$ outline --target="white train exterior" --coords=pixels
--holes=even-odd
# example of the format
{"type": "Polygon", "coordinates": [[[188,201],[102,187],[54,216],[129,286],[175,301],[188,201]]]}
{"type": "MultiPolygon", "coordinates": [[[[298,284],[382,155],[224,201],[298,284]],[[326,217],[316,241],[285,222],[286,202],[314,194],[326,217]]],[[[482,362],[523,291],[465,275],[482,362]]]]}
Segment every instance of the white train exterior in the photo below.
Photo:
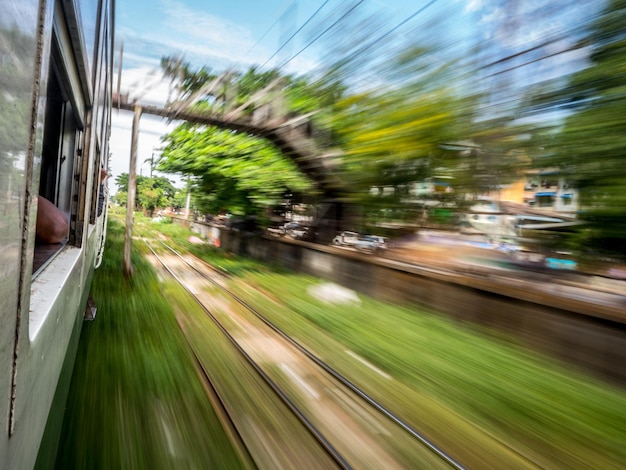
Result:
{"type": "Polygon", "coordinates": [[[101,192],[100,170],[108,165],[113,67],[114,0],[0,0],[0,469],[53,468],[67,393],[94,269],[101,254],[107,209],[99,211],[98,202],[101,192]],[[65,215],[69,224],[67,241],[53,246],[40,244],[35,237],[39,194],[53,202],[65,215]]]}

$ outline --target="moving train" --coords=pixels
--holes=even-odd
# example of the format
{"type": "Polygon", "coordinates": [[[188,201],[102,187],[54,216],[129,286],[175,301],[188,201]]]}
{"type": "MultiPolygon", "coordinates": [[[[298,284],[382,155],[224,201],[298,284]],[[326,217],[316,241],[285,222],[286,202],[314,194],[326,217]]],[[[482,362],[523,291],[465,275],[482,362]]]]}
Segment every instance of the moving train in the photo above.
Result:
{"type": "Polygon", "coordinates": [[[89,300],[90,283],[102,253],[106,222],[106,184],[103,173],[108,167],[114,52],[115,0],[0,0],[0,182],[0,469],[53,468],[62,424],[64,408],[83,320],[94,316],[95,308],[89,300]],[[60,214],[64,228],[62,240],[57,243],[44,243],[38,231],[38,220],[44,213],[43,197],[60,214]]]}

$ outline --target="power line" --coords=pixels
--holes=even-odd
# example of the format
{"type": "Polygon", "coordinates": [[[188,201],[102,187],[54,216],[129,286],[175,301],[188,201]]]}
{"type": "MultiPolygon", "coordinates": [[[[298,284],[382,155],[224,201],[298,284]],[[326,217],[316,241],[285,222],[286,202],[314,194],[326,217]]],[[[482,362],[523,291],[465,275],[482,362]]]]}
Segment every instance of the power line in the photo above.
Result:
{"type": "Polygon", "coordinates": [[[385,33],[369,43],[364,45],[351,56],[352,60],[359,56],[365,52],[370,48],[372,44],[379,44],[384,39],[420,14],[436,2],[438,0],[432,0],[410,15],[390,30],[385,33]]]}
{"type": "Polygon", "coordinates": [[[328,2],[330,0],[326,0],[307,20],[307,21],[300,26],[280,47],[277,51],[274,52],[270,58],[269,58],[261,65],[260,70],[273,58],[301,31],[321,10],[328,2]]]}
{"type": "Polygon", "coordinates": [[[377,41],[379,41],[385,38],[405,24],[419,14],[425,10],[437,1],[438,0],[431,0],[431,1],[415,12],[393,28],[382,36],[377,39],[377,41]]]}
{"type": "MultiPolygon", "coordinates": [[[[248,57],[248,56],[260,43],[274,28],[279,22],[284,14],[283,12],[276,20],[263,34],[257,41],[235,65],[230,67],[229,70],[235,70],[244,59],[248,57]]],[[[289,5],[284,11],[287,11],[292,7],[292,5],[296,3],[296,0],[293,0],[289,5]]]]}
{"type": "Polygon", "coordinates": [[[388,31],[371,42],[365,45],[352,56],[352,59],[360,55],[368,49],[369,49],[371,44],[381,43],[381,41],[394,32],[421,13],[437,1],[438,0],[432,0],[422,7],[388,31]]]}
{"type": "MultiPolygon", "coordinates": [[[[279,67],[278,70],[282,69],[286,65],[316,41],[349,14],[364,1],[361,0],[343,15],[335,22],[316,37],[297,53],[279,67]]],[[[431,0],[426,4],[415,12],[402,21],[393,28],[375,40],[377,44],[398,29],[421,13],[436,2],[438,0],[431,0]]],[[[359,55],[369,48],[369,46],[365,46],[354,54],[353,58],[359,55]]]]}
{"type": "Polygon", "coordinates": [[[304,47],[285,62],[280,66],[277,70],[281,69],[315,42],[322,36],[331,29],[361,4],[365,0],[361,0],[351,8],[335,22],[323,31],[317,36],[312,40],[304,47]]]}

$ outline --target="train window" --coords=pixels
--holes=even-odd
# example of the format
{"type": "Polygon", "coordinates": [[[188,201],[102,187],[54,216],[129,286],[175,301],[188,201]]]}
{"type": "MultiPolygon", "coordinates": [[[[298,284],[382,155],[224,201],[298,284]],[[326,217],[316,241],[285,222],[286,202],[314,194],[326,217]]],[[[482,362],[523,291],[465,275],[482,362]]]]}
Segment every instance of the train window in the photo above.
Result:
{"type": "MultiPolygon", "coordinates": [[[[96,184],[94,183],[92,193],[91,201],[90,220],[91,225],[96,223],[96,218],[100,216],[98,209],[100,195],[103,190],[103,181],[102,183],[100,168],[102,168],[102,163],[98,163],[100,164],[94,166],[93,182],[100,182],[100,184],[96,184]]],[[[99,142],[96,142],[96,147],[95,151],[96,155],[96,162],[101,162],[101,152],[99,142]]]]}
{"type": "MultiPolygon", "coordinates": [[[[77,9],[80,16],[80,21],[82,24],[85,32],[89,32],[96,31],[96,26],[98,19],[98,12],[101,7],[99,0],[80,0],[80,8],[77,9]]],[[[95,34],[85,34],[84,36],[86,53],[85,56],[88,62],[89,73],[91,76],[91,71],[94,65],[93,58],[94,60],[94,53],[96,45],[95,41],[96,39],[95,34]]]]}
{"type": "Polygon", "coordinates": [[[94,79],[94,102],[92,127],[97,131],[95,135],[94,149],[96,163],[93,174],[93,181],[100,184],[93,184],[92,200],[89,223],[95,224],[97,218],[101,216],[106,197],[106,187],[103,181],[102,171],[106,171],[108,158],[106,150],[108,147],[106,141],[108,137],[107,129],[110,122],[110,99],[109,94],[111,90],[110,73],[110,63],[108,59],[110,52],[108,38],[110,34],[108,23],[106,19],[97,33],[98,37],[98,42],[102,47],[98,48],[98,55],[95,60],[94,79]]]}
{"type": "MultiPolygon", "coordinates": [[[[74,171],[81,169],[78,161],[81,151],[80,144],[82,136],[80,118],[76,113],[71,87],[70,71],[66,68],[62,49],[61,40],[53,41],[51,54],[47,88],[39,189],[39,197],[44,198],[57,208],[69,229],[61,241],[57,243],[46,242],[42,237],[37,237],[34,256],[33,273],[36,274],[64,246],[68,243],[76,244],[76,207],[74,195],[76,194],[78,178],[74,171]]],[[[43,217],[43,212],[49,205],[40,199],[38,216],[43,217]]]]}

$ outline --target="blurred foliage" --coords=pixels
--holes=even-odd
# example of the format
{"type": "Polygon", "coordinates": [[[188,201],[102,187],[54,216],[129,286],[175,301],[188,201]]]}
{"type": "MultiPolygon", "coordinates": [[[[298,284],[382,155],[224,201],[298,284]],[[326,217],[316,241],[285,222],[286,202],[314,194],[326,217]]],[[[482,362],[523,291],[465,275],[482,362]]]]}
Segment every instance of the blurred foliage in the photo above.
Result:
{"type": "MultiPolygon", "coordinates": [[[[244,468],[212,408],[197,374],[195,360],[175,320],[169,300],[164,294],[150,262],[143,258],[136,244],[131,255],[136,274],[127,281],[122,272],[124,227],[113,216],[109,221],[103,265],[94,274],[91,294],[98,307],[96,320],[83,325],[67,406],[60,445],[55,469],[107,469],[244,468]]],[[[143,219],[138,218],[137,226],[141,226],[143,219]]]]}
{"type": "Polygon", "coordinates": [[[227,212],[240,215],[258,214],[280,201],[286,190],[305,191],[311,188],[310,182],[298,171],[293,163],[268,142],[263,139],[234,131],[185,123],[178,127],[168,135],[158,165],[159,170],[193,177],[193,186],[195,206],[202,212],[216,214],[227,212]]]}
{"type": "Polygon", "coordinates": [[[566,114],[563,124],[550,130],[544,137],[545,156],[537,161],[541,165],[558,167],[563,176],[574,183],[580,194],[581,208],[578,216],[590,223],[580,232],[579,246],[593,247],[600,251],[612,251],[626,255],[624,236],[626,232],[626,117],[626,87],[624,79],[626,75],[626,0],[610,0],[603,12],[590,22],[579,45],[589,51],[587,67],[573,74],[564,87],[562,80],[557,80],[537,95],[533,104],[543,110],[559,109],[566,114]]]}
{"type": "Polygon", "coordinates": [[[339,145],[344,151],[341,170],[346,181],[350,181],[349,189],[354,199],[371,204],[377,199],[387,204],[400,201],[410,197],[411,184],[453,170],[458,152],[447,151],[441,144],[460,140],[467,135],[470,109],[464,99],[456,94],[452,83],[444,81],[447,69],[424,70],[420,64],[425,61],[425,51],[416,49],[398,59],[398,63],[393,69],[396,74],[409,75],[417,77],[403,82],[397,87],[384,87],[348,96],[338,102],[335,108],[334,130],[339,137],[339,145]],[[373,199],[369,197],[374,190],[377,197],[373,199]],[[388,197],[381,198],[382,193],[388,197]]]}
{"type": "Polygon", "coordinates": [[[504,336],[497,340],[417,307],[404,307],[378,301],[359,293],[359,302],[335,302],[310,295],[311,288],[320,285],[318,279],[298,274],[266,272],[247,273],[233,288],[249,303],[255,305],[277,326],[312,348],[341,373],[345,374],[356,384],[421,429],[429,429],[429,437],[440,443],[470,468],[524,468],[536,466],[543,468],[621,468],[626,431],[626,393],[563,367],[547,358],[513,345],[514,339],[504,336]],[[370,368],[363,372],[341,351],[352,351],[391,376],[392,380],[384,379],[370,368]],[[483,440],[482,431],[489,437],[483,440]]]}
{"type": "MultiPolygon", "coordinates": [[[[626,122],[622,111],[625,95],[623,81],[626,58],[626,9],[624,0],[609,0],[600,15],[598,2],[585,15],[574,1],[522,3],[495,0],[488,5],[511,13],[488,18],[487,42],[479,30],[460,48],[441,31],[441,24],[450,25],[442,15],[432,17],[412,33],[404,36],[386,27],[383,16],[361,14],[357,2],[346,2],[324,20],[335,25],[325,37],[324,58],[319,70],[297,78],[275,69],[262,71],[254,67],[245,72],[231,71],[219,77],[205,68],[195,71],[178,59],[163,59],[165,74],[181,80],[181,97],[188,97],[205,86],[206,96],[194,108],[223,114],[249,102],[240,112],[247,117],[259,103],[281,108],[287,118],[306,114],[311,121],[311,136],[321,154],[337,148],[339,164],[333,167],[345,184],[344,200],[360,204],[368,214],[398,214],[403,210],[413,213],[438,205],[462,211],[480,197],[497,198],[502,187],[522,179],[528,169],[554,168],[580,192],[581,218],[588,222],[569,243],[625,253],[626,213],[626,167],[623,153],[626,122]],[[416,190],[416,183],[432,182],[444,177],[451,189],[428,194],[416,190]],[[548,70],[560,64],[562,69],[548,70]]],[[[226,171],[227,165],[224,146],[233,146],[235,132],[206,129],[199,133],[211,133],[210,143],[201,142],[187,126],[173,132],[169,151],[177,151],[161,162],[162,168],[195,176],[195,193],[200,206],[212,212],[227,210],[241,214],[258,212],[283,191],[311,190],[305,185],[295,184],[297,170],[284,181],[274,181],[267,191],[259,191],[256,177],[246,179],[242,171],[226,171]],[[196,139],[183,154],[183,138],[196,139]],[[207,152],[215,152],[220,158],[206,158],[207,152]]],[[[252,168],[254,156],[251,149],[241,167],[252,168]]],[[[243,144],[239,142],[227,158],[237,158],[243,144]]],[[[268,165],[262,155],[260,165],[268,165]]]]}
{"type": "MultiPolygon", "coordinates": [[[[308,115],[312,122],[312,137],[320,153],[328,149],[339,148],[341,153],[339,171],[350,200],[369,207],[397,209],[410,207],[417,201],[411,189],[416,182],[439,176],[455,178],[455,191],[426,197],[447,205],[460,205],[486,187],[495,187],[516,177],[522,159],[509,156],[520,146],[515,137],[520,131],[511,125],[512,118],[485,120],[478,124],[474,120],[479,94],[464,91],[462,80],[463,67],[459,60],[441,57],[435,41],[429,41],[431,46],[416,45],[417,41],[410,41],[387,58],[380,55],[386,40],[379,44],[374,40],[372,27],[380,23],[374,18],[363,19],[351,14],[343,18],[332,40],[338,40],[329,47],[331,62],[321,72],[298,77],[281,75],[275,70],[260,72],[253,68],[244,73],[231,72],[218,79],[201,69],[197,80],[191,80],[189,65],[169,59],[164,61],[166,74],[183,76],[183,98],[214,82],[207,97],[193,106],[196,111],[205,109],[214,112],[228,112],[223,108],[228,92],[234,95],[232,110],[265,89],[267,100],[275,96],[266,88],[273,83],[282,89],[282,105],[287,116],[308,115]],[[376,84],[354,86],[353,82],[359,73],[378,76],[376,84]]],[[[225,155],[225,147],[232,145],[237,133],[209,128],[212,143],[200,142],[194,127],[185,124],[165,139],[169,144],[160,162],[160,169],[194,175],[202,180],[196,187],[196,204],[213,212],[232,206],[229,210],[236,213],[252,213],[255,209],[250,199],[268,199],[263,195],[241,194],[240,189],[250,184],[242,180],[243,173],[229,175],[227,180],[215,181],[215,174],[230,166],[204,156],[208,152],[225,155]],[[183,139],[195,140],[194,144],[184,146],[183,139]]],[[[283,189],[298,192],[302,188],[286,185],[283,189]]]]}
{"type": "MultiPolygon", "coordinates": [[[[184,205],[184,195],[181,191],[174,187],[171,180],[161,176],[147,177],[140,175],[136,175],[136,189],[135,207],[151,211],[160,208],[172,207],[177,208],[184,205]]],[[[116,183],[118,186],[118,191],[114,197],[114,199],[118,204],[123,205],[127,204],[128,190],[128,183],[129,177],[128,173],[123,173],[115,178],[116,183]]]]}
{"type": "MultiPolygon", "coordinates": [[[[166,78],[170,78],[178,87],[181,95],[180,98],[184,99],[203,86],[217,78],[216,73],[211,73],[210,69],[204,67],[199,70],[191,70],[188,63],[183,62],[181,58],[170,56],[166,56],[161,59],[161,67],[166,78]]],[[[214,93],[219,95],[219,89],[214,93]]]]}
{"type": "MultiPolygon", "coordinates": [[[[314,192],[311,181],[296,168],[295,164],[264,139],[243,132],[185,123],[163,138],[165,145],[157,164],[160,171],[178,173],[191,178],[193,201],[192,205],[201,212],[214,214],[225,213],[240,215],[260,215],[281,201],[286,192],[314,192]]],[[[294,79],[291,87],[291,77],[281,75],[276,71],[258,72],[254,67],[243,73],[231,72],[218,77],[207,72],[205,68],[193,72],[189,64],[170,58],[163,58],[162,63],[165,75],[173,78],[181,77],[181,99],[187,99],[195,93],[201,93],[201,99],[190,108],[197,112],[225,113],[242,106],[258,95],[274,96],[271,87],[279,85],[291,89],[288,108],[303,112],[319,111],[324,106],[314,99],[314,91],[306,81],[294,79]],[[227,101],[229,108],[224,109],[227,101]]],[[[241,110],[244,116],[250,114],[253,105],[241,110]]]]}
{"type": "Polygon", "coordinates": [[[118,190],[114,196],[112,196],[112,200],[116,203],[121,206],[126,206],[128,198],[128,193],[125,191],[118,190]]]}
{"type": "MultiPolygon", "coordinates": [[[[416,307],[404,307],[380,302],[359,294],[359,304],[333,304],[309,295],[309,288],[319,285],[319,279],[277,270],[209,247],[188,242],[192,232],[176,224],[157,222],[138,216],[135,226],[141,237],[153,236],[153,227],[166,234],[179,248],[186,246],[204,254],[206,260],[232,274],[238,294],[283,329],[319,353],[336,369],[417,427],[428,430],[428,436],[471,467],[506,468],[536,466],[544,468],[622,468],[626,418],[625,393],[514,345],[505,337],[496,340],[416,307]],[[391,381],[343,352],[350,350],[393,377],[391,381]]],[[[84,324],[68,405],[57,468],[221,468],[237,468],[239,464],[207,406],[193,369],[190,353],[172,316],[172,303],[178,298],[160,284],[148,263],[136,249],[132,258],[138,274],[127,282],[121,273],[123,230],[112,211],[103,266],[96,271],[92,294],[99,307],[96,322],[84,324]],[[168,452],[166,425],[180,452],[174,456],[168,452]]],[[[235,373],[232,381],[241,384],[235,373]]]]}
{"type": "Polygon", "coordinates": [[[17,171],[13,164],[16,152],[24,152],[28,145],[28,123],[30,119],[31,111],[33,65],[31,61],[35,54],[35,42],[34,37],[22,33],[16,24],[8,28],[0,27],[0,90],[3,90],[0,94],[0,173],[4,176],[17,171]]]}
{"type": "MultiPolygon", "coordinates": [[[[446,444],[445,448],[462,454],[469,467],[512,468],[518,463],[523,468],[529,461],[541,467],[595,468],[620,468],[624,428],[626,395],[622,392],[512,344],[510,339],[503,336],[496,340],[416,307],[402,307],[374,300],[361,294],[359,303],[334,303],[310,296],[310,288],[319,285],[319,279],[272,268],[202,245],[191,245],[206,253],[211,264],[220,266],[227,262],[231,278],[230,286],[250,304],[259,309],[282,329],[314,349],[337,369],[405,417],[429,430],[430,437],[446,444]],[[370,367],[361,368],[345,354],[337,353],[344,350],[352,351],[392,376],[393,380],[384,379],[370,367]]],[[[191,232],[176,224],[157,224],[182,247],[191,232]]]]}

